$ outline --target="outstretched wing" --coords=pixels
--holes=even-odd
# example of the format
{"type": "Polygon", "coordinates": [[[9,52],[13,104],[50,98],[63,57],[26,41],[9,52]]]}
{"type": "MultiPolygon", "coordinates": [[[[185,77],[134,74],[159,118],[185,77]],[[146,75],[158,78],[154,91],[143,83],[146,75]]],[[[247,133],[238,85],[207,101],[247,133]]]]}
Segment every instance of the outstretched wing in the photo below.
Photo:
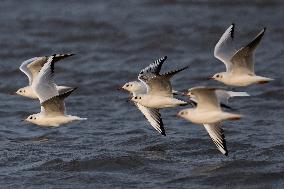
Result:
{"type": "Polygon", "coordinates": [[[35,57],[30,59],[29,59],[23,62],[20,67],[20,70],[28,76],[29,81],[29,85],[31,85],[33,80],[33,75],[29,68],[28,69],[28,65],[34,62],[39,60],[41,57],[35,57]]]}
{"type": "Polygon", "coordinates": [[[227,156],[228,154],[228,152],[226,144],[225,136],[223,130],[220,126],[220,124],[204,124],[204,126],[209,135],[213,142],[221,153],[227,156]]]}
{"type": "Polygon", "coordinates": [[[53,97],[41,103],[42,108],[43,107],[42,111],[47,115],[64,115],[65,113],[65,106],[64,99],[68,97],[73,91],[77,89],[78,88],[72,88],[72,89],[66,92],[53,97]]]}
{"type": "MultiPolygon", "coordinates": [[[[35,57],[25,61],[21,64],[20,69],[23,72],[28,76],[29,80],[29,85],[32,85],[33,82],[39,73],[41,69],[48,60],[49,57],[51,57],[52,56],[47,57],[48,56],[44,56],[42,57],[35,57]]],[[[52,55],[54,62],[56,62],[67,57],[75,55],[73,54],[55,54],[53,55],[52,55]]]]}
{"type": "Polygon", "coordinates": [[[234,31],[235,25],[233,24],[229,26],[229,27],[222,36],[216,45],[214,51],[214,56],[225,64],[227,72],[228,71],[230,71],[232,66],[231,59],[235,53],[236,51],[233,40],[234,38],[234,31]]]}
{"type": "Polygon", "coordinates": [[[40,103],[42,103],[47,100],[55,96],[59,95],[55,84],[53,80],[54,70],[54,56],[50,56],[47,61],[44,65],[40,71],[38,76],[36,77],[34,83],[33,81],[32,87],[36,93],[40,101],[40,103]]]}
{"type": "Polygon", "coordinates": [[[140,79],[140,77],[144,77],[144,76],[148,77],[153,76],[153,77],[159,75],[161,68],[163,64],[167,58],[167,56],[165,56],[155,61],[151,64],[142,70],[140,72],[138,76],[139,81],[140,79]]]}
{"type": "Polygon", "coordinates": [[[233,65],[232,71],[235,72],[239,72],[243,73],[254,74],[254,53],[262,38],[265,32],[266,28],[264,28],[251,42],[237,51],[233,56],[231,60],[231,61],[233,65]]]}
{"type": "Polygon", "coordinates": [[[149,108],[143,106],[138,103],[135,103],[135,104],[139,110],[143,113],[145,117],[154,128],[161,134],[165,136],[166,136],[164,127],[163,122],[161,116],[160,112],[159,114],[159,109],[149,108]]]}
{"type": "Polygon", "coordinates": [[[161,75],[157,75],[153,77],[146,77],[148,76],[142,77],[140,79],[141,81],[146,84],[147,88],[147,94],[155,95],[159,96],[172,97],[173,95],[172,90],[172,86],[170,80],[170,78],[174,76],[176,74],[188,68],[188,66],[187,66],[180,69],[174,70],[161,75]]]}

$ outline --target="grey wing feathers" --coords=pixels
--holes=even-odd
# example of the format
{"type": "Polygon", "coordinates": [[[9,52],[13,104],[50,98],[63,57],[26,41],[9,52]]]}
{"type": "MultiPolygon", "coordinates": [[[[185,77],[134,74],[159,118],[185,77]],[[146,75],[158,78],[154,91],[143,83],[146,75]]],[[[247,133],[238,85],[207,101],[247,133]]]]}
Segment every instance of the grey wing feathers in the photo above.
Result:
{"type": "Polygon", "coordinates": [[[165,56],[155,61],[147,67],[143,69],[140,73],[141,74],[152,73],[159,74],[159,73],[164,62],[167,58],[167,56],[165,56]]]}
{"type": "Polygon", "coordinates": [[[227,71],[230,71],[231,69],[231,65],[230,61],[233,55],[235,54],[236,50],[234,46],[234,40],[233,42],[234,36],[234,30],[235,26],[236,25],[232,24],[231,25],[224,33],[216,45],[214,49],[214,56],[225,64],[227,71]]]}
{"type": "Polygon", "coordinates": [[[138,79],[143,82],[145,82],[159,75],[159,73],[164,62],[167,58],[167,56],[165,56],[155,61],[151,64],[142,70],[141,71],[138,76],[138,79]]]}
{"type": "Polygon", "coordinates": [[[73,91],[77,89],[78,88],[72,88],[72,89],[66,92],[53,97],[41,103],[41,105],[44,109],[44,112],[47,114],[52,115],[56,114],[60,114],[64,115],[65,113],[65,106],[64,99],[68,97],[73,91]]]}
{"type": "Polygon", "coordinates": [[[165,136],[166,136],[164,127],[163,122],[161,116],[160,112],[159,114],[159,109],[149,108],[143,106],[137,103],[135,103],[135,104],[139,110],[143,113],[145,117],[154,128],[161,134],[165,136]]]}
{"type": "Polygon", "coordinates": [[[243,47],[236,52],[232,58],[231,61],[233,64],[234,69],[243,68],[247,69],[251,72],[249,73],[254,73],[254,54],[255,50],[259,44],[265,32],[266,28],[264,28],[253,40],[244,47],[243,47]]]}
{"type": "Polygon", "coordinates": [[[33,83],[32,87],[35,91],[36,92],[41,103],[52,97],[56,96],[59,94],[53,81],[54,69],[54,60],[52,55],[51,57],[49,57],[46,63],[42,68],[39,73],[38,77],[36,77],[34,82],[33,83]]]}
{"type": "Polygon", "coordinates": [[[28,67],[28,65],[35,61],[39,59],[39,57],[35,57],[30,59],[29,59],[23,62],[20,67],[20,70],[28,76],[29,81],[29,85],[31,85],[33,80],[33,75],[31,71],[28,67]]]}
{"type": "Polygon", "coordinates": [[[227,149],[225,137],[223,129],[221,128],[219,124],[204,124],[204,126],[213,142],[221,153],[227,156],[228,155],[228,151],[227,149]]]}

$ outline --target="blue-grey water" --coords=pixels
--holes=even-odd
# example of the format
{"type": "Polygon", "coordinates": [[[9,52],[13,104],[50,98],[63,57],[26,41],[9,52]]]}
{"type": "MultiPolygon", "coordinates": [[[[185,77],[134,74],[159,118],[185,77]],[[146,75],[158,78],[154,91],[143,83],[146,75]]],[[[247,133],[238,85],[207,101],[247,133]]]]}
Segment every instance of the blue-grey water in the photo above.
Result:
{"type": "Polygon", "coordinates": [[[169,0],[118,1],[114,0],[86,1],[67,0],[57,1],[22,1],[2,0],[0,6],[0,153],[0,188],[166,188],[280,188],[284,188],[284,93],[283,89],[284,57],[283,45],[284,41],[284,2],[279,0],[267,1],[249,1],[169,0]],[[276,80],[266,85],[256,85],[240,89],[251,94],[250,98],[237,98],[232,100],[230,105],[246,116],[240,121],[223,123],[229,152],[229,157],[223,156],[216,148],[203,128],[176,117],[176,112],[185,107],[161,110],[167,136],[159,135],[147,122],[141,113],[130,103],[126,102],[127,94],[115,89],[128,81],[135,80],[139,71],[154,60],[166,55],[168,59],[161,71],[166,71],[189,64],[191,68],[173,77],[172,83],[175,89],[181,90],[200,85],[217,86],[216,82],[201,79],[225,69],[224,65],[213,57],[214,46],[224,31],[233,21],[236,25],[236,42],[239,47],[253,38],[263,27],[267,26],[267,31],[256,53],[256,73],[276,80]],[[76,122],[56,128],[47,128],[21,122],[26,116],[40,111],[39,102],[7,94],[27,84],[28,80],[18,69],[22,61],[37,56],[50,55],[54,53],[73,53],[77,55],[56,63],[56,84],[80,87],[66,101],[68,114],[88,117],[88,121],[76,122]]]}

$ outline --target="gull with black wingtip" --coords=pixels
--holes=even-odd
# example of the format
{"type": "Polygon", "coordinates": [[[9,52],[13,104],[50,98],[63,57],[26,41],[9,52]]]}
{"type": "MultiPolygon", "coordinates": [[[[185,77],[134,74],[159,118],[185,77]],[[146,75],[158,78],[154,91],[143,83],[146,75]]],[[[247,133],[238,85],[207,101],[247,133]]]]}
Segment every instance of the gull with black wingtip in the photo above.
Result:
{"type": "Polygon", "coordinates": [[[220,125],[223,121],[230,120],[236,120],[241,119],[242,116],[238,114],[230,113],[222,111],[220,104],[222,100],[227,102],[230,97],[239,96],[248,96],[248,93],[239,92],[234,94],[230,91],[226,91],[222,89],[202,87],[196,87],[194,88],[190,89],[187,95],[191,98],[195,99],[197,103],[197,107],[181,110],[178,114],[178,116],[183,118],[196,124],[203,125],[206,130],[211,138],[213,142],[221,153],[227,156],[228,154],[225,137],[222,129],[220,125]]]}
{"type": "Polygon", "coordinates": [[[233,23],[225,32],[222,36],[219,41],[216,45],[214,51],[214,56],[225,64],[226,68],[226,72],[216,73],[211,79],[218,81],[230,86],[235,86],[239,87],[244,86],[248,86],[255,83],[262,84],[266,83],[273,80],[273,79],[256,75],[254,69],[254,57],[255,51],[261,40],[265,32],[266,28],[265,28],[249,43],[245,46],[236,51],[234,44],[234,30],[235,26],[233,23]]]}
{"type": "Polygon", "coordinates": [[[55,57],[51,55],[40,71],[38,75],[32,84],[32,88],[38,97],[41,105],[41,112],[36,114],[31,115],[27,118],[25,120],[32,123],[43,126],[59,126],[73,121],[80,120],[86,120],[86,118],[82,118],[75,116],[67,115],[66,113],[64,99],[70,95],[76,88],[73,88],[61,94],[60,95],[53,81],[54,69],[54,63],[55,57]]]}
{"type": "Polygon", "coordinates": [[[166,135],[163,122],[160,114],[159,109],[163,108],[180,106],[181,105],[186,105],[189,103],[173,98],[173,92],[172,87],[170,82],[170,78],[181,71],[186,69],[187,67],[182,68],[178,70],[171,71],[167,73],[160,75],[160,71],[163,64],[167,58],[166,56],[155,61],[139,73],[138,78],[143,87],[142,93],[136,91],[132,92],[133,95],[131,99],[142,113],[144,114],[146,118],[150,123],[157,131],[163,135],[166,135]]]}
{"type": "MultiPolygon", "coordinates": [[[[25,87],[18,89],[15,94],[26,97],[34,99],[38,99],[38,97],[34,91],[32,90],[31,86],[38,75],[41,69],[47,61],[51,56],[46,56],[42,56],[44,57],[36,57],[29,59],[25,61],[21,64],[20,69],[22,72],[26,74],[29,80],[29,85],[25,87]]],[[[51,57],[54,57],[54,62],[56,62],[67,57],[73,56],[75,54],[55,54],[51,57]]],[[[57,86],[56,84],[56,88],[60,94],[61,94],[68,91],[72,89],[72,87],[64,86],[57,86]]]]}

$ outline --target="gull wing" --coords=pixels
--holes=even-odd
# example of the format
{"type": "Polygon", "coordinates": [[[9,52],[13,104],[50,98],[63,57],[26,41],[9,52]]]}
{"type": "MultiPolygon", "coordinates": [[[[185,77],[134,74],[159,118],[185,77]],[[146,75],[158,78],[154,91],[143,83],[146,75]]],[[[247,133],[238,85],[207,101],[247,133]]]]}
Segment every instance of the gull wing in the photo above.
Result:
{"type": "Polygon", "coordinates": [[[159,109],[149,108],[143,106],[138,103],[135,103],[135,104],[139,110],[143,113],[145,117],[149,122],[159,133],[165,136],[166,136],[164,127],[163,122],[161,116],[160,112],[159,114],[159,109]]]}
{"type": "Polygon", "coordinates": [[[65,115],[65,106],[64,99],[68,97],[73,91],[77,89],[78,88],[72,88],[72,89],[66,92],[53,97],[41,103],[42,109],[42,113],[43,111],[45,115],[65,115]]]}
{"type": "Polygon", "coordinates": [[[53,80],[54,70],[54,56],[50,56],[47,61],[44,65],[40,71],[38,75],[35,79],[32,85],[32,87],[36,93],[41,103],[55,96],[59,95],[55,84],[53,80]]]}
{"type": "MultiPolygon", "coordinates": [[[[43,56],[45,57],[40,57],[36,60],[27,65],[27,67],[32,74],[32,78],[34,79],[39,73],[41,69],[48,60],[49,57],[50,57],[52,56],[46,57],[48,56],[43,56]]],[[[53,55],[52,55],[54,63],[55,62],[56,62],[67,57],[73,56],[75,54],[55,54],[53,55]]]]}
{"type": "Polygon", "coordinates": [[[228,71],[230,71],[232,67],[231,59],[236,52],[236,48],[235,50],[233,39],[234,39],[234,31],[235,25],[233,24],[229,26],[229,27],[222,36],[216,45],[214,51],[214,56],[225,64],[227,72],[228,71]]]}
{"type": "Polygon", "coordinates": [[[23,62],[20,67],[19,69],[28,76],[29,81],[29,85],[31,85],[33,80],[33,75],[29,68],[28,69],[28,65],[35,61],[39,60],[41,57],[35,57],[30,59],[29,59],[23,62]]]}
{"type": "Polygon", "coordinates": [[[196,98],[197,102],[197,109],[202,110],[207,110],[205,111],[214,110],[220,110],[220,104],[218,100],[215,92],[216,88],[215,88],[198,87],[190,89],[191,94],[196,98]]]}
{"type": "Polygon", "coordinates": [[[138,76],[139,81],[142,76],[143,79],[143,77],[147,78],[151,77],[155,77],[155,76],[159,75],[161,68],[163,64],[167,58],[167,56],[165,56],[155,61],[151,64],[145,68],[141,70],[138,76]]]}
{"type": "Polygon", "coordinates": [[[172,88],[172,86],[170,80],[174,75],[188,68],[188,66],[175,70],[171,71],[161,75],[157,75],[153,77],[152,76],[148,77],[149,76],[144,75],[144,77],[140,77],[140,80],[146,84],[147,88],[147,94],[156,95],[158,96],[173,97],[172,88]]]}
{"type": "Polygon", "coordinates": [[[239,72],[243,73],[254,74],[254,53],[262,38],[265,32],[266,28],[264,28],[252,41],[245,46],[238,50],[233,56],[231,60],[232,64],[233,64],[233,68],[232,68],[234,72],[239,72]]]}
{"type": "Polygon", "coordinates": [[[225,137],[223,129],[221,128],[219,123],[215,124],[204,124],[204,126],[209,135],[213,142],[221,153],[227,156],[228,155],[228,151],[227,149],[225,137]]]}

